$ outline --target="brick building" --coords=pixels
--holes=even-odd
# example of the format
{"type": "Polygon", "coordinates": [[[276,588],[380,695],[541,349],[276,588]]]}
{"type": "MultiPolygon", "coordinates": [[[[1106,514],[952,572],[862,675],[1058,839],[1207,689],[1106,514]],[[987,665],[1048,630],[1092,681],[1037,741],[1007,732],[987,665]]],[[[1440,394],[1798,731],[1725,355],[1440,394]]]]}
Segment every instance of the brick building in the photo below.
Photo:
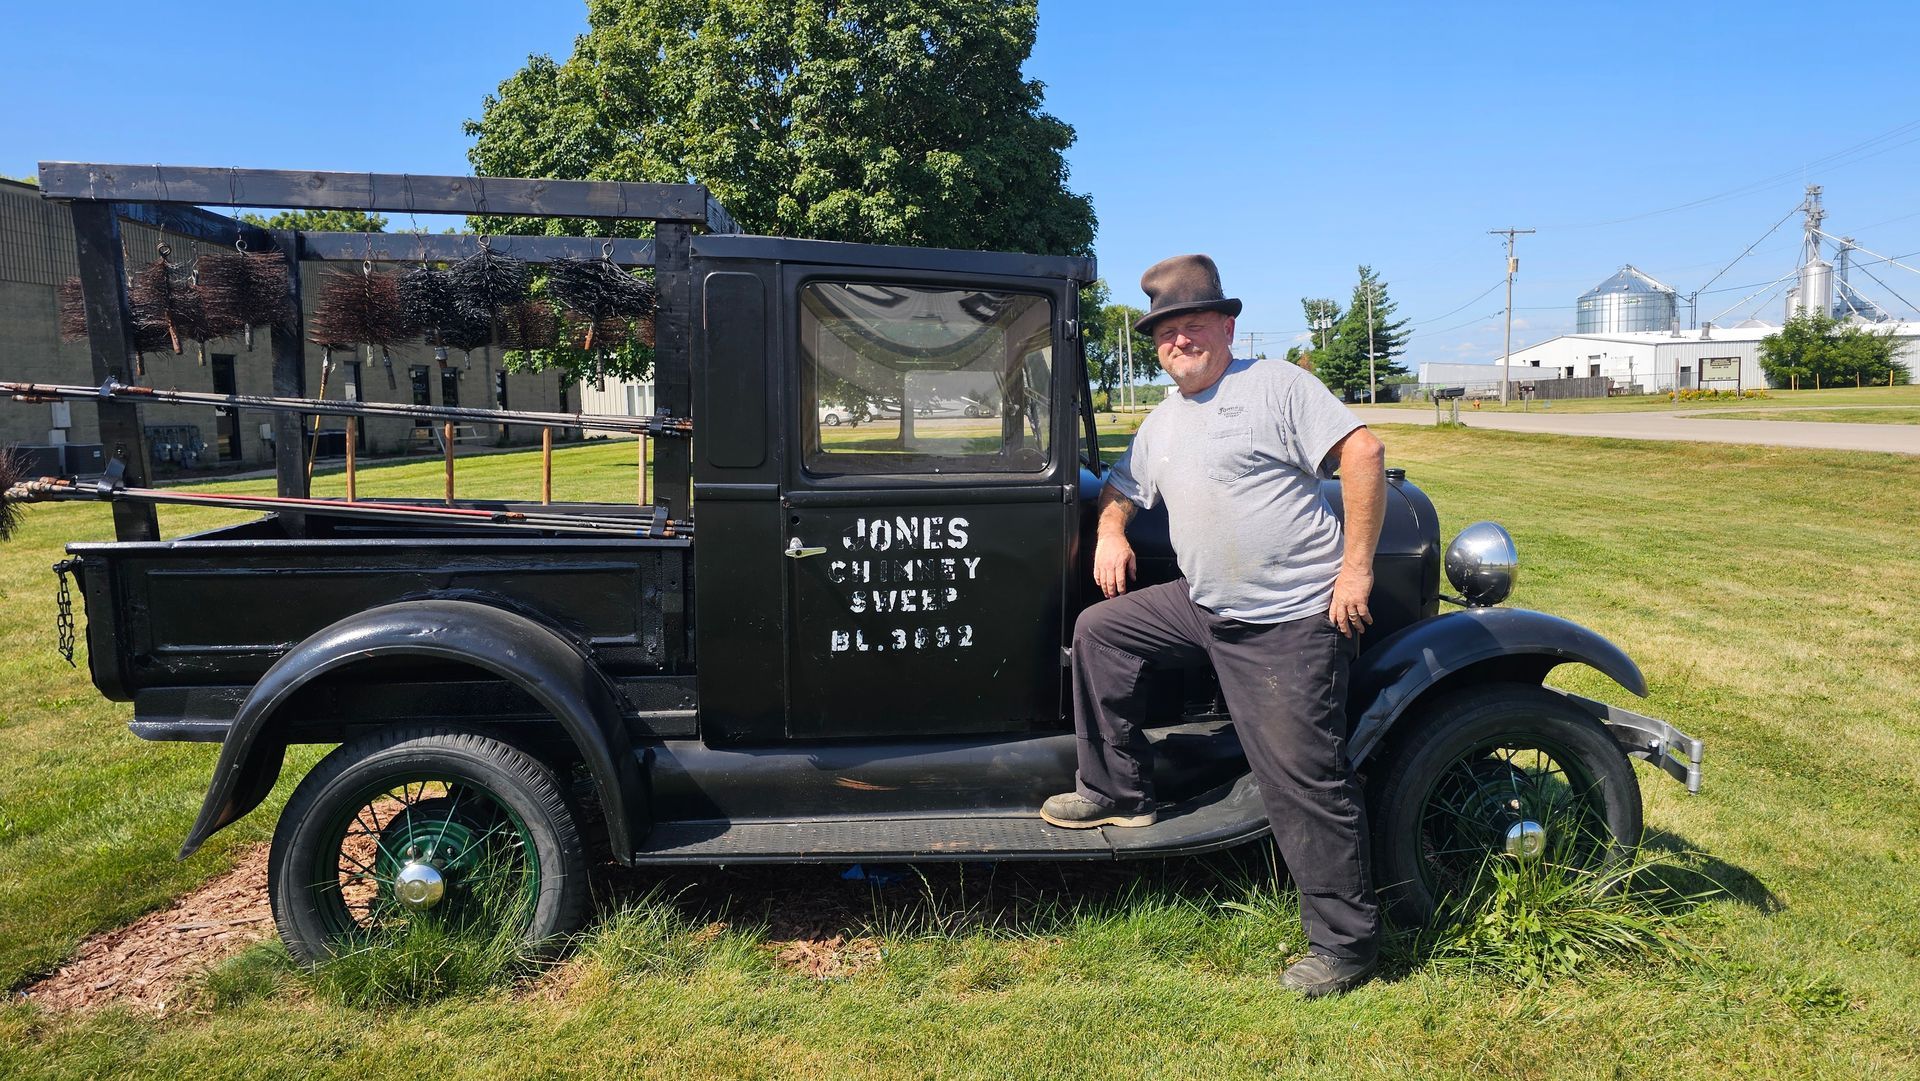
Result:
{"type": "MultiPolygon", "coordinates": [[[[44,199],[31,184],[0,179],[0,380],[94,384],[87,342],[62,342],[57,321],[60,282],[77,274],[72,223],[65,204],[44,199]]],[[[470,360],[455,350],[443,366],[425,344],[391,346],[392,384],[377,350],[336,351],[326,398],[493,407],[548,411],[579,408],[578,389],[564,387],[557,373],[507,376],[489,350],[475,350],[470,360]]],[[[171,405],[142,405],[141,411],[156,464],[205,467],[222,463],[271,466],[273,459],[269,413],[171,405]]],[[[148,385],[186,390],[271,395],[271,350],[265,328],[258,328],[251,351],[239,337],[205,343],[206,364],[200,364],[198,344],[186,342],[182,356],[165,351],[145,356],[148,385]]],[[[66,410],[47,404],[0,403],[0,446],[99,442],[94,410],[81,402],[66,410]]],[[[125,262],[130,271],[156,259],[160,243],[169,244],[173,260],[190,264],[205,243],[122,221],[125,262]]],[[[392,454],[431,443],[431,434],[405,418],[362,418],[361,450],[368,455],[392,454]]],[[[538,428],[479,426],[461,430],[461,438],[491,445],[504,437],[514,443],[539,443],[538,428]]],[[[303,264],[303,298],[310,309],[324,274],[358,271],[358,266],[303,264]]],[[[319,397],[322,351],[310,343],[306,348],[308,394],[319,397]]],[[[342,447],[343,433],[324,438],[323,450],[342,447]]],[[[323,417],[322,430],[342,430],[343,419],[323,417]]]]}

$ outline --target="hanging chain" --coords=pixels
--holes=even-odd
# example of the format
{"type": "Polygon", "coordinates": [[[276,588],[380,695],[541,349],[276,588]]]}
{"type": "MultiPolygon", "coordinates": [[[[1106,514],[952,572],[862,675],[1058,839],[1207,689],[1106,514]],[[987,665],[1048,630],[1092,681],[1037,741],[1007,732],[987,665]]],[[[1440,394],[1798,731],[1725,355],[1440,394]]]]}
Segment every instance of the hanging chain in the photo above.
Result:
{"type": "Polygon", "coordinates": [[[68,575],[78,564],[78,560],[64,560],[53,565],[53,569],[58,577],[56,626],[60,653],[71,667],[77,667],[74,658],[76,642],[75,624],[72,613],[72,604],[68,575]]]}

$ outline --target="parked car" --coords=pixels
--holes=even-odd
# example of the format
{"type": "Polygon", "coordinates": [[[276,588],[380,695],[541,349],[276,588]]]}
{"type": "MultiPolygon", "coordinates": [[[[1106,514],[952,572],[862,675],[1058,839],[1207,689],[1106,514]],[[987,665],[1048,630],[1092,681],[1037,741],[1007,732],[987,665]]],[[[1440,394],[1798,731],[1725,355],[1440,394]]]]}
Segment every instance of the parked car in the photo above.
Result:
{"type": "Polygon", "coordinates": [[[829,427],[836,427],[844,424],[850,426],[857,426],[860,421],[860,416],[846,407],[838,405],[822,405],[818,411],[818,419],[819,423],[829,427]]]}

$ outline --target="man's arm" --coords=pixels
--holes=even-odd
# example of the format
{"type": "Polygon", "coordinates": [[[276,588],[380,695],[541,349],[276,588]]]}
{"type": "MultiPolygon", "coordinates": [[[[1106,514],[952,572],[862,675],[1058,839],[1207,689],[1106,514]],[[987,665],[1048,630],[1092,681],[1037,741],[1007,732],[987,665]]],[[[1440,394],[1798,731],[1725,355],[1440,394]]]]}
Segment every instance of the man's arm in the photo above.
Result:
{"type": "Polygon", "coordinates": [[[1097,527],[1094,557],[1094,578],[1105,596],[1109,598],[1125,592],[1136,570],[1134,555],[1125,533],[1126,526],[1136,512],[1137,506],[1110,483],[1103,487],[1097,506],[1097,527]]]}
{"type": "Polygon", "coordinates": [[[1356,636],[1373,622],[1367,603],[1373,586],[1373,563],[1383,523],[1386,485],[1383,444],[1365,426],[1348,433],[1328,454],[1327,461],[1339,469],[1344,509],[1344,551],[1341,569],[1336,579],[1328,616],[1344,636],[1356,636]]]}

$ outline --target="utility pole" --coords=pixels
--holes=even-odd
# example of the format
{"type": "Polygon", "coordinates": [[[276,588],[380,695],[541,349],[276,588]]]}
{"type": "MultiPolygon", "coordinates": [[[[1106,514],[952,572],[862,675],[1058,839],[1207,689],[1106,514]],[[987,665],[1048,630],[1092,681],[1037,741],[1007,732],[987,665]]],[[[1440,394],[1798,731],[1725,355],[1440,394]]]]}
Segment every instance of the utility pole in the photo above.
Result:
{"type": "Polygon", "coordinates": [[[1507,267],[1505,321],[1506,325],[1503,355],[1500,401],[1503,407],[1508,404],[1510,373],[1512,290],[1514,277],[1517,271],[1517,260],[1514,255],[1516,235],[1533,234],[1536,230],[1507,228],[1488,230],[1493,235],[1504,234],[1507,238],[1507,267]]]}
{"type": "Polygon", "coordinates": [[[1369,383],[1368,392],[1368,401],[1370,405],[1376,404],[1375,356],[1374,315],[1374,282],[1367,281],[1369,383]]]}

